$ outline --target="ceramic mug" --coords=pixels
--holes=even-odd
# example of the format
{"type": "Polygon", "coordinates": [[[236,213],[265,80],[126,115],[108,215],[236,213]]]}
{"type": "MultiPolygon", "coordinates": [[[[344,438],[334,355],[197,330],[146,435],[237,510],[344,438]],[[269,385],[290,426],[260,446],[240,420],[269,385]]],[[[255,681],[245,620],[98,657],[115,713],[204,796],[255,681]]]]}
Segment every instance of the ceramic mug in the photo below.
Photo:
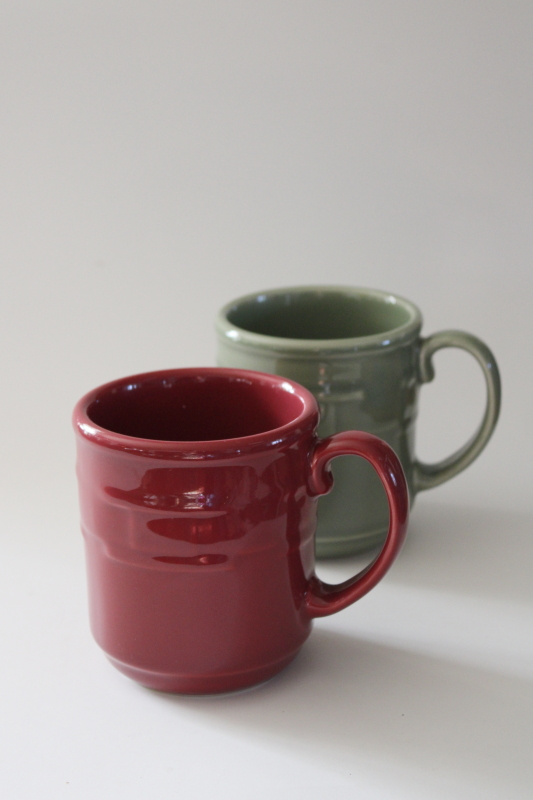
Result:
{"type": "Polygon", "coordinates": [[[232,369],[201,368],[164,371],[127,377],[93,390],[79,402],[74,412],[82,527],[86,547],[91,625],[96,641],[119,670],[147,687],[177,693],[208,693],[230,691],[267,680],[292,660],[309,634],[313,618],[332,614],[351,604],[375,586],[393,562],[405,537],[409,497],[401,465],[389,445],[366,433],[347,432],[320,441],[315,434],[320,414],[314,396],[298,384],[275,376],[232,369]],[[390,509],[390,523],[386,544],[369,568],[337,587],[322,583],[313,572],[317,497],[329,490],[332,480],[328,464],[335,456],[360,455],[372,465],[384,485],[390,509]]]}
{"type": "MultiPolygon", "coordinates": [[[[227,367],[253,369],[276,374],[295,380],[311,391],[319,401],[321,414],[319,434],[325,436],[348,429],[358,429],[373,433],[390,444],[401,459],[413,500],[417,492],[436,486],[462,471],[476,458],[487,443],[496,424],[500,405],[500,380],[494,356],[485,344],[470,334],[452,329],[421,338],[422,317],[419,309],[411,302],[388,292],[358,288],[310,286],[266,291],[239,298],[226,305],[217,316],[218,346],[217,364],[227,367]],[[486,382],[488,404],[479,430],[464,447],[440,463],[424,464],[416,459],[414,445],[415,425],[419,386],[433,379],[432,355],[443,347],[459,347],[471,353],[482,367],[486,382]]],[[[376,547],[383,542],[388,523],[387,502],[379,480],[361,459],[343,459],[334,464],[335,489],[332,494],[320,500],[317,535],[317,557],[333,557],[352,554],[376,547]]]]}

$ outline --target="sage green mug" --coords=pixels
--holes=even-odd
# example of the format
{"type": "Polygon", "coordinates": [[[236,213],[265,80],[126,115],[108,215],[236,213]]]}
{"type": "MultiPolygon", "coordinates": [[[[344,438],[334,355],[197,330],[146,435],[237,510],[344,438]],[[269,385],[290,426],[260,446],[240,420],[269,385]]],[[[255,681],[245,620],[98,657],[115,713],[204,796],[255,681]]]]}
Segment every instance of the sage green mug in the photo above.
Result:
{"type": "MultiPolygon", "coordinates": [[[[373,433],[391,445],[399,457],[405,472],[412,502],[417,492],[439,485],[464,469],[477,457],[490,438],[499,414],[501,390],[497,364],[489,348],[474,335],[449,329],[422,339],[420,334],[422,319],[419,309],[408,300],[384,291],[333,286],[273,289],[237,299],[223,307],[217,318],[218,365],[274,373],[294,380],[313,392],[320,404],[321,420],[318,432],[322,438],[344,430],[357,429],[373,433]],[[482,367],[487,387],[486,411],[478,431],[461,449],[439,463],[425,464],[416,459],[414,445],[419,385],[433,379],[432,355],[443,347],[458,347],[472,354],[482,367]]],[[[388,503],[381,483],[367,463],[357,458],[342,457],[333,464],[334,491],[319,501],[316,547],[318,557],[333,557],[353,554],[374,548],[383,543],[388,529],[388,503]]]]}

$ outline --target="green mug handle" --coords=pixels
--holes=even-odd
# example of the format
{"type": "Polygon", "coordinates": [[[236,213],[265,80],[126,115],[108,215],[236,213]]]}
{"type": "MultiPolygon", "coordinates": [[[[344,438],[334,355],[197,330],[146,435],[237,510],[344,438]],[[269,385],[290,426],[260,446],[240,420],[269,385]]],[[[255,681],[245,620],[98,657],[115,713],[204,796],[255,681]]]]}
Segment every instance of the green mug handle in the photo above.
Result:
{"type": "Polygon", "coordinates": [[[415,460],[413,479],[415,492],[434,487],[448,480],[466,468],[481,452],[490,438],[495,427],[499,415],[501,400],[501,383],[496,361],[490,349],[477,337],[461,331],[447,330],[432,335],[422,340],[419,353],[419,372],[421,383],[431,382],[435,375],[432,360],[433,355],[437,350],[447,347],[456,347],[464,350],[473,355],[482,368],[486,383],[487,393],[487,401],[484,416],[480,426],[476,432],[464,446],[447,458],[435,464],[426,464],[415,460]]]}

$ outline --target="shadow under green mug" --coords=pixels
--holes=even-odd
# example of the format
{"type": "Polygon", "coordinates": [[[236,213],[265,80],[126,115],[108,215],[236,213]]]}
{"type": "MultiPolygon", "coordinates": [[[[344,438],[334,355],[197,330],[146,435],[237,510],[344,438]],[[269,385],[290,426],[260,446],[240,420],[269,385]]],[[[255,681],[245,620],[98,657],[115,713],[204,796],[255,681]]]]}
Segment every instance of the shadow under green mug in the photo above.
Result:
{"type": "MultiPolygon", "coordinates": [[[[355,429],[372,433],[390,444],[399,457],[405,472],[412,502],[417,492],[439,485],[462,471],[479,455],[491,436],[499,414],[501,391],[498,368],[491,350],[478,338],[462,331],[446,330],[425,338],[421,337],[422,316],[418,308],[408,300],[388,292],[361,288],[326,286],[311,286],[268,290],[236,299],[222,308],[217,317],[218,349],[217,362],[219,366],[248,369],[280,375],[298,382],[311,391],[319,402],[321,413],[319,435],[325,437],[341,431],[355,429]],[[486,409],[479,429],[465,445],[449,457],[435,464],[426,464],[417,460],[414,450],[415,428],[419,386],[434,378],[432,355],[445,346],[461,348],[474,356],[483,370],[487,391],[486,409]]],[[[372,549],[383,543],[388,527],[388,506],[383,487],[370,467],[362,459],[343,457],[333,465],[335,491],[320,500],[316,544],[317,557],[339,557],[372,549]]]]}

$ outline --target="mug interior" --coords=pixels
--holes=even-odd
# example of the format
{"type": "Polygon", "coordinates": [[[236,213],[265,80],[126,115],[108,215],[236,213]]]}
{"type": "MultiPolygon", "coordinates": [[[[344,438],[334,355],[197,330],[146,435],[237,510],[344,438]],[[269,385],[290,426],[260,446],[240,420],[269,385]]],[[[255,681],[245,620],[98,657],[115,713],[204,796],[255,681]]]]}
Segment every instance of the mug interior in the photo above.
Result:
{"type": "Polygon", "coordinates": [[[260,294],[237,303],[230,308],[227,314],[228,321],[237,327],[250,332],[279,338],[321,340],[366,337],[391,331],[410,322],[412,318],[411,312],[392,295],[382,294],[349,293],[339,290],[293,290],[270,294],[260,294]]]}
{"type": "Polygon", "coordinates": [[[102,388],[87,408],[87,415],[92,422],[109,431],[136,438],[169,441],[208,441],[240,438],[266,432],[283,426],[296,419],[304,411],[304,399],[295,393],[292,385],[280,379],[267,381],[224,375],[156,373],[151,375],[128,378],[102,388]]]}

